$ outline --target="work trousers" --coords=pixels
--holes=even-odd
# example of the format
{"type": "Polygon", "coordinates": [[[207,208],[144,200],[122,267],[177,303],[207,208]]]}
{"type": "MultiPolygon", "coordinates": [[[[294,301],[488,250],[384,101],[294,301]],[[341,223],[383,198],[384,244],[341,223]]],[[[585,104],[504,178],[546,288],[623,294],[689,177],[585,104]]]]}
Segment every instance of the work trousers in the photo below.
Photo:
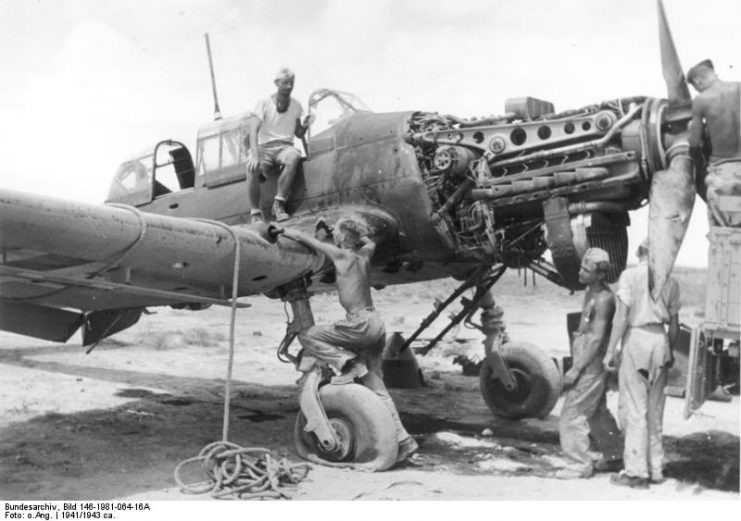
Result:
{"type": "Polygon", "coordinates": [[[347,361],[360,356],[374,377],[372,384],[366,385],[377,394],[391,414],[399,442],[411,436],[404,428],[392,398],[383,384],[382,373],[382,357],[385,344],[385,328],[383,322],[377,312],[368,310],[361,311],[347,315],[346,319],[327,326],[313,326],[299,333],[298,340],[310,355],[332,367],[338,375],[347,361]]]}
{"type": "Polygon", "coordinates": [[[661,324],[639,327],[630,327],[623,338],[622,357],[619,372],[619,393],[618,418],[625,435],[624,466],[627,475],[643,478],[661,479],[663,475],[662,467],[663,463],[662,429],[665,398],[664,392],[667,381],[667,371],[666,364],[669,359],[668,337],[661,324]]]}
{"type": "Polygon", "coordinates": [[[561,446],[564,453],[571,461],[570,467],[585,476],[591,475],[593,468],[593,461],[589,454],[591,432],[596,447],[605,460],[621,459],[623,448],[622,439],[616,422],[606,405],[606,393],[607,373],[600,371],[581,374],[575,384],[565,393],[563,406],[559,420],[559,430],[561,446]]]}

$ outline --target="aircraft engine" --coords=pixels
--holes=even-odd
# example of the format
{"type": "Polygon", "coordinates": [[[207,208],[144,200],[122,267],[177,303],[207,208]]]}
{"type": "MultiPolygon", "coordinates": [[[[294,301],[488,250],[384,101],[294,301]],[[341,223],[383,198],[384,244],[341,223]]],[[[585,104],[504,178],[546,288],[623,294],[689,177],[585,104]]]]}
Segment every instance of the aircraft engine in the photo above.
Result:
{"type": "Polygon", "coordinates": [[[608,280],[615,281],[625,266],[628,246],[626,227],[631,223],[627,212],[646,204],[653,173],[667,168],[667,152],[664,147],[665,135],[676,122],[666,123],[667,101],[652,98],[634,97],[608,101],[556,114],[551,103],[531,98],[508,100],[505,115],[474,120],[468,120],[432,113],[416,113],[411,116],[407,141],[414,146],[425,186],[433,204],[433,219],[439,231],[460,255],[489,262],[502,262],[511,267],[528,267],[569,289],[577,289],[580,258],[588,247],[601,247],[610,253],[614,266],[608,280]],[[544,259],[546,249],[551,250],[551,259],[544,259]]]}

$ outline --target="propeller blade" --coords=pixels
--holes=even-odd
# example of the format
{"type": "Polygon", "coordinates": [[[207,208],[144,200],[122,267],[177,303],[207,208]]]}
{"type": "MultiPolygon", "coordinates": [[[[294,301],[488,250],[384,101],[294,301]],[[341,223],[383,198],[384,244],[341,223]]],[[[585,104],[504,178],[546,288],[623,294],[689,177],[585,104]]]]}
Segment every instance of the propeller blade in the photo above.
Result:
{"type": "Polygon", "coordinates": [[[695,189],[693,170],[694,165],[685,145],[684,150],[671,158],[669,168],[653,174],[649,197],[649,289],[654,300],[658,298],[672,270],[688,226],[694,205],[695,189]]]}
{"type": "Polygon", "coordinates": [[[668,98],[672,105],[691,104],[691,98],[689,90],[673,40],[666,16],[662,0],[658,0],[659,28],[659,34],[662,69],[663,74],[667,87],[668,98]]]}

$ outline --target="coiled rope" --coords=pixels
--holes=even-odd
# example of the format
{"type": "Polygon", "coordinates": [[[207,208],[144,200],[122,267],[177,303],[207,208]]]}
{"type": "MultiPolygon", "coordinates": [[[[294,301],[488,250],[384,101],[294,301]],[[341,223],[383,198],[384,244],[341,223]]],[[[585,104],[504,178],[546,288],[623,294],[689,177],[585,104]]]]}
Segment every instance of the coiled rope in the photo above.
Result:
{"type": "Polygon", "coordinates": [[[278,488],[294,486],[304,479],[311,467],[307,464],[291,465],[286,458],[279,460],[272,457],[269,449],[259,448],[244,448],[227,441],[212,442],[202,449],[198,456],[181,462],[175,469],[175,479],[183,492],[190,494],[210,493],[211,497],[219,499],[286,499],[290,497],[278,488]],[[186,465],[199,463],[201,471],[210,479],[192,483],[184,483],[180,475],[186,465]]]}
{"type": "Polygon", "coordinates": [[[234,229],[219,221],[204,219],[195,219],[201,222],[213,224],[226,230],[235,241],[235,256],[233,272],[229,347],[224,405],[222,440],[208,444],[200,452],[198,456],[184,460],[174,469],[174,478],[183,493],[192,494],[210,493],[211,497],[219,499],[288,499],[288,495],[277,489],[282,486],[294,486],[306,477],[311,467],[307,464],[290,464],[286,458],[280,459],[273,458],[269,449],[263,448],[245,448],[228,441],[229,420],[235,337],[236,309],[238,295],[239,267],[241,259],[241,245],[234,229]],[[187,484],[180,475],[185,467],[200,462],[200,471],[206,479],[187,484]]]}

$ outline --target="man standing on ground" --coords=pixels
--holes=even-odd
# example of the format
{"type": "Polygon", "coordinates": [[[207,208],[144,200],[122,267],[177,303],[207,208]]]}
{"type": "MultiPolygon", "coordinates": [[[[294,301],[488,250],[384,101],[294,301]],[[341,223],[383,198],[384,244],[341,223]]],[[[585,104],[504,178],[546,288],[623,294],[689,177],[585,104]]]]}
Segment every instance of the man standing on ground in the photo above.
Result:
{"type": "Polygon", "coordinates": [[[667,373],[674,361],[673,349],[679,334],[678,312],[680,308],[679,285],[673,277],[668,278],[657,302],[651,299],[648,284],[648,239],[644,239],[637,251],[639,265],[626,269],[620,277],[616,315],[604,363],[607,370],[614,370],[616,363],[616,347],[619,341],[622,345],[619,366],[619,394],[618,415],[621,426],[625,434],[624,470],[610,477],[613,484],[638,488],[648,488],[649,482],[656,484],[663,482],[663,460],[662,429],[667,373]],[[663,327],[668,322],[668,334],[663,327]]]}
{"type": "MultiPolygon", "coordinates": [[[[690,69],[687,75],[688,80],[699,93],[693,101],[689,141],[693,150],[702,150],[706,133],[712,149],[707,168],[708,172],[706,179],[708,215],[711,226],[741,226],[741,218],[719,209],[719,195],[741,195],[741,82],[726,82],[719,79],[710,60],[704,60],[690,69]]],[[[693,153],[693,157],[701,157],[701,154],[693,153]]]]}
{"type": "Polygon", "coordinates": [[[590,248],[583,257],[579,277],[580,282],[587,285],[579,327],[573,341],[573,365],[564,376],[564,385],[567,389],[559,421],[560,440],[563,451],[570,461],[570,465],[557,472],[556,476],[562,479],[589,478],[595,470],[619,470],[622,464],[622,439],[614,418],[606,406],[607,373],[602,364],[610,334],[615,307],[614,295],[605,281],[610,265],[608,252],[598,248],[590,248]],[[589,451],[590,441],[590,430],[598,448],[602,453],[602,459],[594,463],[589,451]]]}
{"type": "Polygon", "coordinates": [[[338,375],[333,378],[332,384],[352,383],[356,378],[380,397],[390,412],[396,427],[399,446],[397,461],[402,461],[415,452],[418,446],[413,437],[405,430],[393,401],[385,386],[381,375],[382,355],[385,344],[385,330],[383,322],[373,305],[370,288],[370,261],[377,245],[369,238],[367,226],[358,220],[344,216],[336,224],[334,234],[335,245],[320,241],[313,237],[297,230],[288,229],[284,231],[285,236],[293,239],[328,256],[335,266],[337,291],[340,303],[347,312],[346,319],[329,326],[313,326],[299,333],[298,339],[307,352],[317,359],[327,363],[338,375]]]}
{"type": "Polygon", "coordinates": [[[264,220],[260,205],[261,190],[260,185],[265,179],[269,171],[274,167],[282,168],[277,184],[277,191],[272,208],[275,219],[280,222],[290,218],[285,209],[285,203],[290,193],[301,155],[300,151],[293,145],[294,136],[300,138],[304,136],[310,123],[309,115],[302,120],[303,109],[300,103],[291,96],[295,81],[295,74],[289,69],[284,67],[278,70],[274,81],[277,88],[276,93],[257,102],[253,112],[253,122],[250,128],[249,154],[247,159],[248,181],[248,194],[253,222],[264,220]]]}

